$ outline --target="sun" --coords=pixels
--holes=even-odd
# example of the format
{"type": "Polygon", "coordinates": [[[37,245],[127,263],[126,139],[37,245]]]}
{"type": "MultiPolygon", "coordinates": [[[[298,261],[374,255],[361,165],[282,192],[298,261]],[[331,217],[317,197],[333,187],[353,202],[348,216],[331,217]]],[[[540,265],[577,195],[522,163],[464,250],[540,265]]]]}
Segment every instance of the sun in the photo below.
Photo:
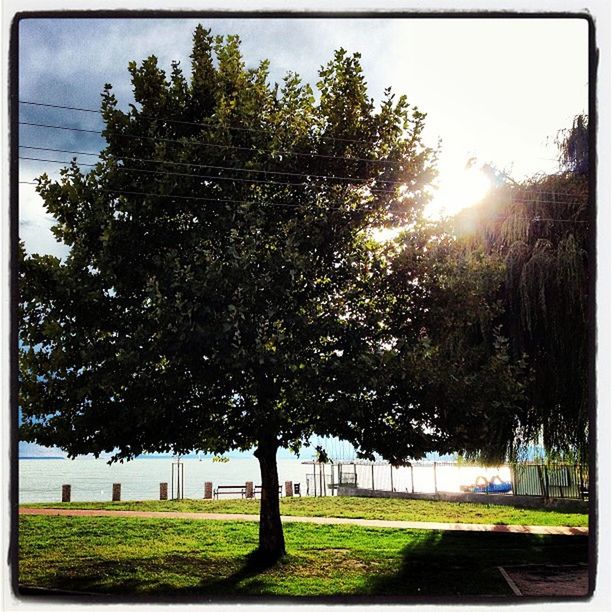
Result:
{"type": "MultiPolygon", "coordinates": [[[[465,208],[476,204],[484,198],[490,190],[492,186],[489,176],[480,168],[474,165],[453,159],[440,166],[437,183],[431,200],[424,209],[423,214],[425,218],[434,221],[447,217],[452,217],[465,208]]],[[[385,242],[395,239],[399,233],[405,230],[406,226],[387,228],[373,228],[370,232],[371,237],[378,242],[385,242]]]]}
{"type": "Polygon", "coordinates": [[[479,168],[473,165],[469,167],[461,164],[450,164],[444,167],[440,168],[437,188],[434,192],[432,199],[424,211],[426,217],[432,219],[453,216],[465,208],[474,205],[484,198],[491,188],[490,178],[479,168]]]}

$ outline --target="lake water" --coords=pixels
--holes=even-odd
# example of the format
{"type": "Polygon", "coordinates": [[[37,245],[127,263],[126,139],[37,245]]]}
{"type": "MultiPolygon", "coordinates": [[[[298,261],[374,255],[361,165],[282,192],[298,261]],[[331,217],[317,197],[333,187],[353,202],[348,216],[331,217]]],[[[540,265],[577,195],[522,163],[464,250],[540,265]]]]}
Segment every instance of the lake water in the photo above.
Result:
{"type": "MultiPolygon", "coordinates": [[[[60,459],[19,459],[19,503],[46,502],[61,501],[61,488],[63,484],[71,484],[72,501],[107,501],[111,499],[113,483],[121,483],[121,499],[126,500],[159,499],[159,482],[168,482],[170,492],[172,473],[172,460],[168,458],[159,459],[147,458],[109,466],[104,459],[80,458],[74,460],[60,459]]],[[[392,468],[387,465],[347,465],[334,467],[334,482],[338,483],[338,469],[342,471],[343,480],[356,477],[359,487],[372,488],[372,479],[375,489],[422,492],[446,491],[459,492],[461,485],[474,484],[477,477],[483,476],[489,479],[498,474],[503,481],[511,480],[509,467],[485,468],[476,466],[438,463],[435,468],[430,464],[416,464],[412,470],[408,467],[392,468]]],[[[193,458],[180,461],[184,466],[184,498],[203,498],[204,482],[211,481],[214,485],[236,485],[251,481],[257,484],[261,483],[258,461],[254,458],[232,458],[226,463],[214,462],[208,458],[200,460],[193,458]]],[[[320,493],[322,483],[331,484],[331,466],[326,466],[324,474],[296,459],[278,459],[279,482],[290,481],[301,484],[302,494],[320,493]]],[[[330,494],[329,486],[323,486],[325,493],[330,494]]]]}

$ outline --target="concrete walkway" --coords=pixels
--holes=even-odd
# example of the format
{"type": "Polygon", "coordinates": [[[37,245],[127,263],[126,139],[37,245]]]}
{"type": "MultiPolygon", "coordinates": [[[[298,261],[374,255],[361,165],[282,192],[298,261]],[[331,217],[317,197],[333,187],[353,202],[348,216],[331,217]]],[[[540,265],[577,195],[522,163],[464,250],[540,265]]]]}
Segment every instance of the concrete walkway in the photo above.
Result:
{"type": "MultiPolygon", "coordinates": [[[[588,535],[588,527],[538,526],[478,524],[462,523],[442,523],[351,518],[325,517],[281,516],[283,523],[304,523],[340,525],[351,525],[363,527],[457,531],[468,531],[556,535],[588,535]]],[[[19,508],[19,514],[26,515],[71,516],[111,516],[115,517],[202,520],[246,521],[259,522],[259,514],[234,514],[214,513],[138,511],[38,508],[19,508]]]]}

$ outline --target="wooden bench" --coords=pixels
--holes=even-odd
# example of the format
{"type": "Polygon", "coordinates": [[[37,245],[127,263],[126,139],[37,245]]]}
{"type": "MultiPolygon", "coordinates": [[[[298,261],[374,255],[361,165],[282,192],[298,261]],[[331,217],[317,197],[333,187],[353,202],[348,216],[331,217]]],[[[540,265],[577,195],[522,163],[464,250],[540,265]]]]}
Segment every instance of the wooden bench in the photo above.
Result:
{"type": "Polygon", "coordinates": [[[236,495],[240,494],[243,499],[246,493],[246,485],[218,485],[214,492],[214,497],[218,499],[219,495],[228,494],[236,495]]]}
{"type": "MultiPolygon", "coordinates": [[[[261,495],[262,486],[260,485],[255,485],[254,490],[254,495],[256,498],[258,494],[261,495]]],[[[282,489],[283,489],[282,485],[279,485],[278,489],[279,491],[279,497],[282,497],[282,489]]]]}

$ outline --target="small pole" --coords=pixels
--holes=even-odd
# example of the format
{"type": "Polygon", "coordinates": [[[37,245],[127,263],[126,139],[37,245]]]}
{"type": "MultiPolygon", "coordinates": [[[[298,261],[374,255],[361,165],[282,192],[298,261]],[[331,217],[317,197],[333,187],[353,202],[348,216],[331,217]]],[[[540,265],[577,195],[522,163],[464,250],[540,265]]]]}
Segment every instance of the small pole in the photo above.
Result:
{"type": "Polygon", "coordinates": [[[395,491],[394,490],[393,483],[393,467],[394,466],[390,465],[390,472],[391,488],[391,492],[395,491]]]}
{"type": "Polygon", "coordinates": [[[212,499],[213,495],[213,485],[212,481],[206,481],[204,484],[204,499],[212,499]]]}
{"type": "Polygon", "coordinates": [[[316,464],[313,460],[313,475],[314,493],[315,498],[317,495],[317,487],[316,468],[316,464]]]}
{"type": "Polygon", "coordinates": [[[439,493],[438,492],[437,483],[437,476],[436,463],[434,460],[433,465],[434,484],[435,494],[439,493]]]}
{"type": "Polygon", "coordinates": [[[325,464],[321,463],[320,466],[320,488],[321,496],[326,496],[325,477],[325,464]]]}
{"type": "Polygon", "coordinates": [[[372,490],[375,490],[374,479],[374,465],[373,462],[371,467],[372,469],[372,490]]]}
{"type": "Polygon", "coordinates": [[[354,485],[356,489],[357,487],[357,466],[356,462],[352,465],[354,465],[354,473],[355,481],[354,485]]]}
{"type": "Polygon", "coordinates": [[[410,466],[411,480],[411,490],[413,494],[414,492],[414,481],[413,466],[411,462],[410,466]]]}
{"type": "Polygon", "coordinates": [[[67,484],[63,484],[65,485],[62,485],[62,491],[61,498],[62,502],[70,502],[71,500],[71,485],[67,484]]]}

